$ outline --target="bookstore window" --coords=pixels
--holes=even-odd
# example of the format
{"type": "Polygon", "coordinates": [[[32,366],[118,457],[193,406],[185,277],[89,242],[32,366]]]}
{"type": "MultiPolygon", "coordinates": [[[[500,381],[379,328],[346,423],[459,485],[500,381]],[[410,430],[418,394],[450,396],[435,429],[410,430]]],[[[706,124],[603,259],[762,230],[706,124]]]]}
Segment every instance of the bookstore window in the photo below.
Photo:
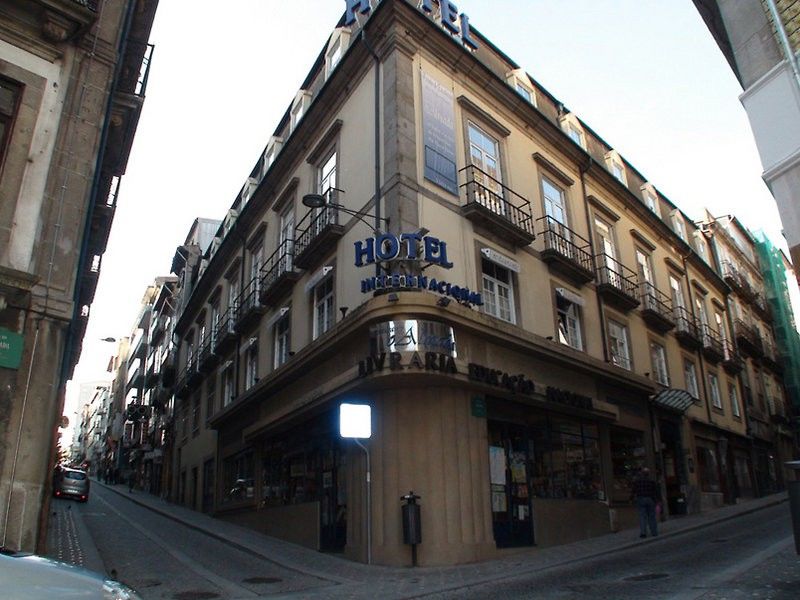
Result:
{"type": "Polygon", "coordinates": [[[223,486],[222,503],[227,504],[251,500],[255,497],[254,478],[255,473],[254,462],[254,454],[252,450],[248,450],[225,460],[223,464],[223,486]]]}

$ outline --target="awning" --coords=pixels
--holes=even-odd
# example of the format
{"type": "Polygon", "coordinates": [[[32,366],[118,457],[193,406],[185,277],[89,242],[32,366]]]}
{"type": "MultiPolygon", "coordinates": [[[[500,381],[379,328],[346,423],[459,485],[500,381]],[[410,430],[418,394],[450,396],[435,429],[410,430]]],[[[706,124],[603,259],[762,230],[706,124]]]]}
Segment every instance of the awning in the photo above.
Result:
{"type": "Polygon", "coordinates": [[[653,401],[657,406],[683,413],[695,402],[695,398],[685,390],[668,388],[661,391],[653,397],[653,401]]]}

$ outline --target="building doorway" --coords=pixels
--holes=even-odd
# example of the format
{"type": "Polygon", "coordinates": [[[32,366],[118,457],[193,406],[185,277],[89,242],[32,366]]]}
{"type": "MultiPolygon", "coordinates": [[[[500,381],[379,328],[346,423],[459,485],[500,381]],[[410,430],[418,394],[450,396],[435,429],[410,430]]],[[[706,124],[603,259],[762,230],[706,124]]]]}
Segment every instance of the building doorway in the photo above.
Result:
{"type": "Polygon", "coordinates": [[[685,491],[687,482],[687,476],[684,464],[684,454],[682,442],[680,425],[673,421],[661,418],[659,422],[659,432],[662,446],[661,459],[661,469],[665,488],[664,492],[667,508],[670,515],[687,515],[687,504],[685,491]]]}
{"type": "Polygon", "coordinates": [[[214,495],[214,460],[211,459],[204,462],[203,469],[202,496],[202,503],[201,510],[205,513],[210,513],[213,511],[214,495]]]}
{"type": "Polygon", "coordinates": [[[489,425],[489,448],[491,500],[494,536],[497,547],[511,547],[534,545],[533,517],[530,494],[529,453],[529,442],[525,426],[491,421],[489,425]]]}

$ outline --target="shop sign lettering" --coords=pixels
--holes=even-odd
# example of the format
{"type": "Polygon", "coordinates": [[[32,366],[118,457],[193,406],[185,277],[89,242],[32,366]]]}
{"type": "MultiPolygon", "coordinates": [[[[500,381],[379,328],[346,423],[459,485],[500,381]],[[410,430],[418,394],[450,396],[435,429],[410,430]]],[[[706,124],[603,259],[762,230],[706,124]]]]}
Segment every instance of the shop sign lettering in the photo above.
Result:
{"type": "Polygon", "coordinates": [[[496,369],[493,369],[472,363],[468,366],[468,373],[469,379],[478,382],[503,388],[515,393],[527,394],[528,395],[533,394],[535,387],[534,382],[526,377],[522,374],[516,375],[512,375],[496,369]]]}
{"type": "MultiPolygon", "coordinates": [[[[468,15],[460,13],[456,4],[448,0],[421,0],[415,2],[426,15],[435,20],[434,11],[434,5],[439,5],[440,23],[443,29],[452,35],[460,37],[464,45],[473,50],[477,50],[478,46],[473,37],[472,39],[468,15]]],[[[346,9],[344,26],[351,26],[356,20],[356,12],[367,15],[372,9],[369,0],[345,0],[346,9]]]]}
{"type": "Polygon", "coordinates": [[[449,269],[454,265],[447,258],[447,247],[446,243],[433,236],[423,236],[419,233],[402,233],[398,236],[391,233],[385,233],[354,243],[355,253],[355,266],[360,267],[366,265],[373,264],[377,261],[420,260],[449,269]],[[421,252],[418,244],[422,245],[421,252]]]}
{"type": "Polygon", "coordinates": [[[546,396],[548,401],[586,410],[590,410],[593,408],[592,399],[589,397],[578,394],[577,393],[548,386],[546,392],[546,396]]]}
{"type": "Polygon", "coordinates": [[[425,276],[406,275],[398,273],[394,273],[362,279],[361,284],[362,293],[387,290],[401,291],[413,289],[426,290],[450,297],[463,304],[481,306],[483,302],[481,293],[472,291],[467,287],[463,287],[425,276]]]}
{"type": "Polygon", "coordinates": [[[427,352],[422,355],[416,351],[409,355],[398,352],[383,353],[371,356],[359,361],[359,377],[365,377],[373,373],[386,370],[395,371],[409,369],[414,369],[454,374],[458,373],[453,357],[442,353],[427,352]]]}

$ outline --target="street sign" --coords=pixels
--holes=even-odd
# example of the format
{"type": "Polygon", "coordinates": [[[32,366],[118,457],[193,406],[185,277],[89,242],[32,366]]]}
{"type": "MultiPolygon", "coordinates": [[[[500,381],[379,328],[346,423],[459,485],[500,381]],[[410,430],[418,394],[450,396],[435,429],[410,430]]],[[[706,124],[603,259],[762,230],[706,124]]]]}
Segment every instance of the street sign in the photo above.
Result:
{"type": "Polygon", "coordinates": [[[12,369],[17,369],[20,365],[24,340],[23,336],[19,334],[4,328],[0,328],[0,367],[12,369]]]}

